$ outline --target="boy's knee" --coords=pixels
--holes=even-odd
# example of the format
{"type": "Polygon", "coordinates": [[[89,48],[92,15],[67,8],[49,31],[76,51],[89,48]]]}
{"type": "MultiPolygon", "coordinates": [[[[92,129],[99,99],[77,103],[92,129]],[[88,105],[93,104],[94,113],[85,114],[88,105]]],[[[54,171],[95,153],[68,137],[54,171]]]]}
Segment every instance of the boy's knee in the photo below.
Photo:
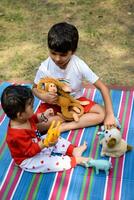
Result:
{"type": "Polygon", "coordinates": [[[62,115],[56,115],[52,117],[51,116],[51,121],[55,120],[56,121],[64,121],[62,117],[62,115]]]}
{"type": "Polygon", "coordinates": [[[99,115],[100,113],[100,123],[104,121],[105,115],[106,111],[105,113],[105,108],[102,106],[100,106],[99,115]]]}

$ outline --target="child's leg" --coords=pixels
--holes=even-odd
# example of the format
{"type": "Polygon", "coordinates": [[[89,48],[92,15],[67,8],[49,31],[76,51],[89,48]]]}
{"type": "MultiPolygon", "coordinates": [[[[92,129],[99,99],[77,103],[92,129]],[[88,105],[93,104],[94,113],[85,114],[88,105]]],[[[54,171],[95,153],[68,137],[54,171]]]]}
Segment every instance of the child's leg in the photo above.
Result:
{"type": "MultiPolygon", "coordinates": [[[[49,147],[51,148],[45,148],[39,153],[33,157],[25,160],[21,163],[20,167],[24,170],[32,172],[40,173],[54,172],[66,170],[72,168],[70,167],[74,167],[76,165],[76,161],[73,155],[71,157],[67,155],[65,155],[71,143],[65,139],[60,137],[59,137],[58,141],[55,146],[49,147]],[[59,153],[63,155],[59,156],[55,155],[56,156],[51,155],[52,151],[54,153],[59,153]]],[[[71,148],[73,146],[72,144],[71,148]]],[[[42,137],[43,139],[43,136],[42,137]]]]}
{"type": "Polygon", "coordinates": [[[82,115],[79,120],[78,122],[73,121],[71,122],[66,122],[61,124],[61,132],[63,132],[69,130],[82,128],[90,126],[99,124],[103,122],[105,115],[105,111],[103,107],[97,104],[94,104],[91,108],[89,112],[82,115]]]}
{"type": "Polygon", "coordinates": [[[76,147],[70,143],[70,142],[65,139],[60,137],[55,147],[56,147],[53,152],[58,153],[62,153],[63,155],[67,154],[66,155],[70,156],[70,157],[75,159],[75,161],[71,162],[74,164],[75,162],[77,166],[77,164],[84,166],[85,166],[84,163],[84,162],[88,162],[89,160],[89,158],[88,157],[84,157],[82,156],[83,152],[87,149],[87,145],[85,141],[84,144],[80,146],[76,147]]]}
{"type": "Polygon", "coordinates": [[[76,164],[75,158],[73,156],[72,158],[66,155],[67,156],[57,156],[41,154],[37,154],[37,155],[31,158],[27,159],[22,162],[20,166],[23,170],[36,173],[41,173],[56,172],[60,171],[67,170],[75,166],[76,164]]]}
{"type": "Polygon", "coordinates": [[[61,137],[59,137],[58,141],[54,147],[53,145],[53,152],[55,153],[59,153],[63,155],[66,155],[78,157],[82,156],[82,153],[86,150],[87,146],[86,142],[84,142],[84,144],[78,147],[77,147],[74,145],[70,143],[71,142],[61,137]]]}
{"type": "Polygon", "coordinates": [[[78,164],[79,165],[85,165],[82,163],[90,161],[88,157],[82,157],[83,152],[85,151],[87,147],[86,143],[78,147],[74,147],[70,142],[62,138],[60,138],[58,142],[56,147],[51,147],[49,153],[49,148],[45,148],[39,153],[33,157],[25,160],[20,164],[20,166],[23,170],[36,173],[41,173],[56,172],[66,170],[74,167],[78,164]],[[51,152],[54,151],[55,149],[55,152],[60,153],[69,154],[67,155],[55,156],[51,155],[51,152]],[[61,148],[61,149],[58,148],[62,147],[61,148]]]}
{"type": "Polygon", "coordinates": [[[54,147],[53,145],[53,152],[55,153],[59,153],[63,155],[66,155],[67,153],[68,147],[70,149],[69,147],[71,146],[71,151],[73,151],[73,148],[76,146],[73,145],[67,140],[61,137],[59,137],[57,143],[56,143],[54,147]]]}

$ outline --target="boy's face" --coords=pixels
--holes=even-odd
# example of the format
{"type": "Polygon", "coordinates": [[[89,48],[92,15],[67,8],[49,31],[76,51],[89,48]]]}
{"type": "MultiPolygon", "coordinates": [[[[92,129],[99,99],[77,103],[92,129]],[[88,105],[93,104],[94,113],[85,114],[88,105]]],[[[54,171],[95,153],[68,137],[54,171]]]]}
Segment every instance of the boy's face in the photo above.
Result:
{"type": "Polygon", "coordinates": [[[68,51],[67,53],[56,52],[50,49],[49,51],[50,55],[50,56],[56,65],[60,67],[62,69],[66,69],[66,67],[71,58],[71,57],[73,54],[73,52],[72,51],[68,51]]]}

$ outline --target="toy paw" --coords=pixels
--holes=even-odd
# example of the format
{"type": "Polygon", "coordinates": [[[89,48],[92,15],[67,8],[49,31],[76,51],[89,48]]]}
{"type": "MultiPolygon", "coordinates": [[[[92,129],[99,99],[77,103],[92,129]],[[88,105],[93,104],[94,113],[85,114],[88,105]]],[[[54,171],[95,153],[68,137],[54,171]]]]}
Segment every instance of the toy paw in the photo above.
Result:
{"type": "Polygon", "coordinates": [[[74,121],[78,122],[79,120],[79,118],[77,114],[75,113],[73,113],[73,115],[74,121]]]}
{"type": "Polygon", "coordinates": [[[59,120],[56,126],[55,125],[55,121],[52,121],[52,122],[48,131],[47,134],[46,138],[44,140],[44,144],[46,147],[53,146],[57,141],[60,134],[60,130],[59,129],[61,123],[59,120]]]}
{"type": "Polygon", "coordinates": [[[82,106],[87,105],[91,103],[88,101],[79,101],[81,105],[84,105],[82,106]]]}
{"type": "Polygon", "coordinates": [[[45,84],[43,79],[42,78],[38,84],[37,83],[37,88],[40,93],[41,91],[41,93],[45,91],[45,84]]]}
{"type": "Polygon", "coordinates": [[[81,110],[78,108],[74,106],[72,109],[74,111],[79,114],[80,114],[81,110]]]}

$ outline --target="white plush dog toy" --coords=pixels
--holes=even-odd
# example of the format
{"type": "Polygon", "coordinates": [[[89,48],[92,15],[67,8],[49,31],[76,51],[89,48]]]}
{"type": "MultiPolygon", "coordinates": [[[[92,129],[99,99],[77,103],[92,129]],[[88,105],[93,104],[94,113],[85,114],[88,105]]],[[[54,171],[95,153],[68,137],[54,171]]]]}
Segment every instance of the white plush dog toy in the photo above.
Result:
{"type": "Polygon", "coordinates": [[[119,157],[125,153],[125,152],[130,151],[134,148],[133,147],[127,144],[127,142],[123,139],[122,138],[120,131],[118,128],[115,127],[109,130],[104,130],[100,132],[98,132],[98,135],[100,135],[100,144],[102,144],[101,156],[104,156],[119,157]]]}

